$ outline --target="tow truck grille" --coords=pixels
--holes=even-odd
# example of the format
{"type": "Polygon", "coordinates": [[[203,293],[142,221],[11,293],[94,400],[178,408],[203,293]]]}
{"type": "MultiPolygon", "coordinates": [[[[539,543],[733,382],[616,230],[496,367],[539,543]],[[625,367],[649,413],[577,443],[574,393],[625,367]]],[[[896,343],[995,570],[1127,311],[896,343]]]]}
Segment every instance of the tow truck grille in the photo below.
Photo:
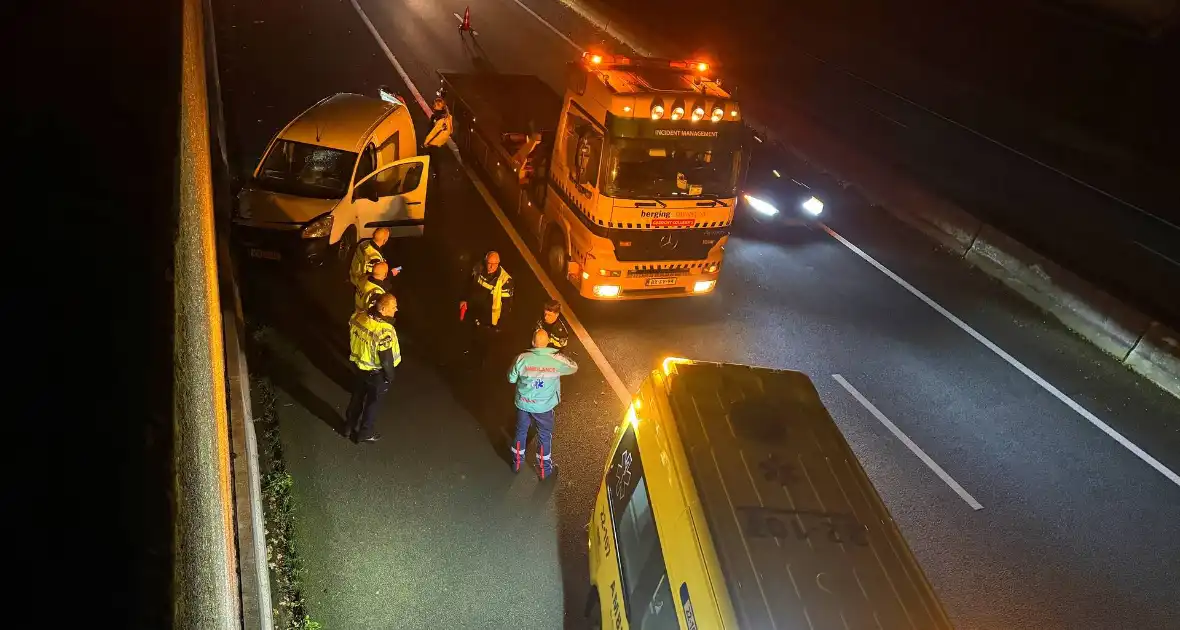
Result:
{"type": "Polygon", "coordinates": [[[703,264],[670,264],[668,265],[639,265],[633,267],[627,271],[627,277],[658,277],[681,276],[690,274],[695,267],[703,267],[703,264]]]}

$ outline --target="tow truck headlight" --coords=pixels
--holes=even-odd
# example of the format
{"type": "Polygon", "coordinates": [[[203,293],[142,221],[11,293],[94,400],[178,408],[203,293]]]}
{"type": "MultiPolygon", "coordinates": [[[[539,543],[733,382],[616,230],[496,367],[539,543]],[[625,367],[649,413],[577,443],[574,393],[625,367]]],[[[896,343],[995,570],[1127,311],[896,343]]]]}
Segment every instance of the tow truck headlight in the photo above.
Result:
{"type": "Polygon", "coordinates": [[[683,117],[684,113],[684,108],[681,106],[677,106],[672,110],[671,117],[670,115],[671,120],[679,120],[683,117]]]}
{"type": "Polygon", "coordinates": [[[822,213],[824,205],[822,201],[813,196],[802,203],[802,208],[813,216],[818,216],[822,213]]]}
{"type": "Polygon", "coordinates": [[[724,116],[724,109],[720,107],[715,107],[712,112],[710,118],[712,122],[717,122],[721,120],[724,116]]]}
{"type": "Polygon", "coordinates": [[[329,214],[315,220],[303,228],[301,236],[306,239],[328,237],[331,232],[333,224],[333,216],[329,214]]]}
{"type": "Polygon", "coordinates": [[[597,285],[593,287],[593,292],[596,297],[607,298],[611,298],[618,297],[620,293],[620,287],[617,285],[597,285]]]}
{"type": "Polygon", "coordinates": [[[770,203],[753,196],[747,194],[743,196],[750,208],[759,213],[768,216],[774,216],[778,214],[778,211],[776,207],[770,203]]]}
{"type": "Polygon", "coordinates": [[[704,269],[705,273],[716,273],[719,269],[720,266],[719,263],[709,263],[704,269]]]}
{"type": "Polygon", "coordinates": [[[693,293],[705,293],[711,291],[715,287],[716,281],[714,280],[695,281],[693,288],[693,293]]]}
{"type": "Polygon", "coordinates": [[[700,120],[705,116],[705,111],[703,107],[697,106],[699,107],[694,108],[691,115],[691,120],[695,122],[700,120]]]}

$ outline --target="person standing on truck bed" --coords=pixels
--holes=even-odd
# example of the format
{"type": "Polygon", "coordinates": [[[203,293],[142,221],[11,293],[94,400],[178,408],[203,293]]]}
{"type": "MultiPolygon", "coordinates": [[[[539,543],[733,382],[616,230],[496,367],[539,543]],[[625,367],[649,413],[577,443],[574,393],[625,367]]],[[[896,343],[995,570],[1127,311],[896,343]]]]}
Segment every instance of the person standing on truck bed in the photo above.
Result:
{"type": "Polygon", "coordinates": [[[432,178],[437,178],[439,161],[442,154],[441,149],[450,138],[453,130],[453,120],[445,102],[441,97],[437,97],[434,102],[430,120],[432,127],[423,142],[423,148],[430,157],[430,170],[432,178]]]}
{"type": "Polygon", "coordinates": [[[560,400],[560,377],[574,374],[578,368],[576,363],[549,346],[550,339],[545,330],[534,331],[531,350],[518,355],[508,373],[508,381],[516,385],[517,426],[515,439],[511,450],[513,472],[520,471],[525,456],[529,427],[535,423],[538,437],[537,471],[542,480],[552,478],[556,473],[556,467],[552,460],[552,437],[555,419],[554,411],[560,400]]]}
{"type": "Polygon", "coordinates": [[[500,255],[495,251],[488,251],[482,263],[474,267],[467,285],[464,297],[460,304],[461,313],[465,316],[470,311],[472,331],[467,352],[471,354],[476,366],[483,364],[491,338],[499,332],[502,319],[511,309],[514,287],[513,280],[506,270],[500,266],[500,255]]]}
{"type": "MultiPolygon", "coordinates": [[[[350,266],[350,280],[358,290],[363,286],[366,279],[371,272],[375,263],[381,261],[385,261],[385,257],[381,250],[390,239],[390,228],[380,227],[373,231],[372,239],[364,239],[358,243],[350,266]]],[[[392,275],[397,275],[398,270],[391,270],[392,275]]]]}
{"type": "Polygon", "coordinates": [[[344,432],[346,437],[355,438],[357,442],[376,442],[382,437],[374,431],[378,403],[387,392],[394,377],[394,369],[401,363],[401,353],[398,338],[391,320],[397,312],[397,299],[392,295],[384,293],[373,307],[365,311],[354,313],[350,319],[350,360],[354,367],[354,381],[349,404],[346,412],[344,432]]]}

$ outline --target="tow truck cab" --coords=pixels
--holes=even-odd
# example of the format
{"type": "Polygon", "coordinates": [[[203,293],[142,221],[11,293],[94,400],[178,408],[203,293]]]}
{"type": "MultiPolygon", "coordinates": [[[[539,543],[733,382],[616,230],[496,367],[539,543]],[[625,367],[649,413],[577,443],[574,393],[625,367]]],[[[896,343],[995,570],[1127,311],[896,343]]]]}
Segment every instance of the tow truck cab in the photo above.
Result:
{"type": "Polygon", "coordinates": [[[720,270],[748,149],[739,104],[720,85],[709,63],[588,53],[569,65],[563,97],[535,76],[440,71],[441,89],[455,119],[454,143],[485,173],[489,187],[509,213],[516,215],[556,281],[570,282],[582,297],[594,299],[638,299],[703,295],[713,292],[720,270]]]}
{"type": "Polygon", "coordinates": [[[295,118],[272,139],[247,184],[240,191],[233,221],[235,240],[251,258],[320,262],[333,259],[346,260],[358,239],[371,236],[376,227],[391,227],[393,237],[422,235],[424,229],[429,166],[428,156],[418,156],[415,130],[404,100],[383,90],[379,98],[343,93],[323,99],[295,118]]]}

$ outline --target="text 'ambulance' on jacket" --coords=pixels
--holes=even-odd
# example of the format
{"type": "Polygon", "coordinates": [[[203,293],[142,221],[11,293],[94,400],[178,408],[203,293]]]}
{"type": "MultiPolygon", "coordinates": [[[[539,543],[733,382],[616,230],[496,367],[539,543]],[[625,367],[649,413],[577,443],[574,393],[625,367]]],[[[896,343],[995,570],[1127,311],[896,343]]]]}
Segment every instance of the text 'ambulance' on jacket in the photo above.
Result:
{"type": "Polygon", "coordinates": [[[508,373],[508,382],[516,384],[516,408],[531,413],[543,413],[553,410],[560,401],[561,394],[560,377],[573,374],[577,371],[578,367],[573,360],[559,353],[554,348],[534,348],[518,355],[508,373]]]}

